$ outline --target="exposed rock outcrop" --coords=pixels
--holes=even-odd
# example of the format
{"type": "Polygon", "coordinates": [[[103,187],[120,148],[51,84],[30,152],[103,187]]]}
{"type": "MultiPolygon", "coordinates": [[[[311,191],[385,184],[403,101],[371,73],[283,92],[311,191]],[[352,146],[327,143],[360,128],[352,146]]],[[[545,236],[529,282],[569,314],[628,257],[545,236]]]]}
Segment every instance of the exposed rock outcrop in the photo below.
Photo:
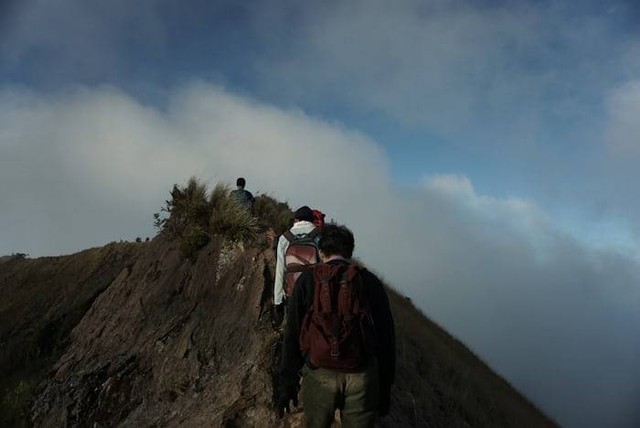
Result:
{"type": "Polygon", "coordinates": [[[246,251],[232,243],[222,248],[216,241],[203,248],[195,261],[183,258],[175,246],[161,237],[153,241],[128,275],[120,275],[96,301],[71,334],[69,347],[55,366],[55,375],[41,386],[34,408],[34,423],[44,426],[76,425],[171,426],[246,426],[251,420],[273,425],[271,368],[276,334],[265,316],[262,321],[265,262],[265,253],[255,248],[246,251]]]}

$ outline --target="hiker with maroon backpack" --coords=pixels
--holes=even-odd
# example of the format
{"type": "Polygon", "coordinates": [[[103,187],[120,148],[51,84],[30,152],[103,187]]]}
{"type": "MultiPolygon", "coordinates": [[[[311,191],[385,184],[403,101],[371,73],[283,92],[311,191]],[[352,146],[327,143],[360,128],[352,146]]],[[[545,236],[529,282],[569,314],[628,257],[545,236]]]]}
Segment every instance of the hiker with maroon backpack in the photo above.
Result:
{"type": "Polygon", "coordinates": [[[317,244],[320,230],[314,223],[315,217],[312,209],[307,206],[303,206],[294,212],[294,225],[279,238],[276,253],[276,265],[274,289],[274,303],[276,307],[276,313],[284,314],[283,305],[285,297],[291,296],[296,281],[303,271],[320,261],[317,244]]]}
{"type": "Polygon", "coordinates": [[[298,280],[288,306],[282,359],[279,369],[279,384],[276,407],[279,416],[289,410],[290,400],[297,406],[300,372],[302,376],[302,396],[307,427],[330,427],[334,419],[335,410],[339,408],[343,427],[373,427],[377,416],[383,416],[388,413],[390,402],[390,390],[395,374],[395,339],[394,324],[387,296],[381,281],[366,269],[350,262],[354,246],[353,234],[345,227],[329,224],[324,229],[318,244],[322,263],[303,273],[298,280]]]}

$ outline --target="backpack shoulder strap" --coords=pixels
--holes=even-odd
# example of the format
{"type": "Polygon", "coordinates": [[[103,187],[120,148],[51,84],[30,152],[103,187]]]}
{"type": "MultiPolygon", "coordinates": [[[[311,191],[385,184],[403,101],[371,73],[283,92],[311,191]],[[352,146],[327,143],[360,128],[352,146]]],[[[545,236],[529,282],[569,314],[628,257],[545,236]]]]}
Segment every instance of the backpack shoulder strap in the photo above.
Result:
{"type": "Polygon", "coordinates": [[[321,264],[314,267],[315,288],[313,304],[313,309],[315,313],[328,312],[332,312],[331,284],[332,279],[336,272],[335,267],[327,264],[321,264]]]}
{"type": "Polygon", "coordinates": [[[350,263],[342,273],[340,279],[340,288],[338,298],[340,314],[348,318],[350,318],[353,314],[357,314],[360,310],[361,288],[359,281],[359,268],[357,265],[350,263]]]}
{"type": "Polygon", "coordinates": [[[321,230],[317,227],[315,227],[308,235],[309,238],[313,240],[319,235],[320,231],[321,230]]]}
{"type": "Polygon", "coordinates": [[[289,230],[287,230],[287,231],[283,233],[283,236],[291,243],[295,241],[296,240],[296,236],[289,230]]]}
{"type": "Polygon", "coordinates": [[[352,291],[349,282],[349,273],[346,269],[341,275],[339,282],[338,299],[338,313],[347,319],[349,319],[351,314],[352,298],[352,291]]]}

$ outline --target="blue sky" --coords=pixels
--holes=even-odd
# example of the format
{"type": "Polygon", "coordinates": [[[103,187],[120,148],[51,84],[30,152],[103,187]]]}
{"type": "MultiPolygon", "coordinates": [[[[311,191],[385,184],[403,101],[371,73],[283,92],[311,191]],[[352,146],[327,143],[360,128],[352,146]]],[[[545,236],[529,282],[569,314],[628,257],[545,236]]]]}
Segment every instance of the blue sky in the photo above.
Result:
{"type": "Polygon", "coordinates": [[[252,191],[269,193],[296,204],[315,204],[356,230],[359,255],[430,315],[464,341],[535,402],[566,426],[637,426],[640,372],[632,363],[638,359],[640,193],[638,189],[640,150],[640,7],[632,1],[568,1],[356,0],[337,2],[160,0],[130,1],[30,0],[0,3],[0,198],[0,253],[24,252],[37,256],[67,253],[114,240],[153,235],[152,218],[173,184],[195,174],[212,183],[246,175],[252,191]],[[608,373],[606,365],[626,368],[627,373],[608,373]],[[607,401],[597,392],[604,384],[611,393],[607,401]],[[575,407],[561,403],[566,395],[574,395],[575,407]]]}

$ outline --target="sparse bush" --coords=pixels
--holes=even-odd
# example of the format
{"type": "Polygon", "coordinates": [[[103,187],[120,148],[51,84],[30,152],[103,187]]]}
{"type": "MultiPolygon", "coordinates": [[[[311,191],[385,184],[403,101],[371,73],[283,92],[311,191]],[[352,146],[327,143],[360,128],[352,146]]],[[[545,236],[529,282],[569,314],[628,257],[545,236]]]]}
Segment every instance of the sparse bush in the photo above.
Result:
{"type": "Polygon", "coordinates": [[[210,240],[207,230],[200,226],[195,225],[187,228],[180,239],[180,250],[185,257],[192,258],[196,252],[207,244],[210,240]]]}
{"type": "Polygon", "coordinates": [[[278,234],[284,233],[291,225],[293,221],[293,213],[287,203],[280,202],[268,195],[260,195],[255,198],[254,213],[258,220],[259,227],[263,230],[271,228],[278,234]]]}
{"type": "Polygon", "coordinates": [[[210,221],[210,231],[212,235],[219,235],[231,241],[249,241],[255,238],[259,229],[257,219],[245,207],[240,204],[231,196],[230,189],[227,185],[218,183],[211,194],[210,203],[212,210],[210,221]]]}
{"type": "Polygon", "coordinates": [[[161,210],[169,212],[169,217],[165,219],[161,219],[157,224],[174,236],[182,237],[189,228],[193,226],[199,226],[206,227],[210,211],[207,195],[207,186],[193,177],[189,179],[186,187],[182,188],[174,185],[171,195],[172,199],[166,202],[166,207],[161,210]]]}
{"type": "Polygon", "coordinates": [[[184,189],[175,184],[171,193],[171,200],[166,201],[166,206],[160,210],[169,216],[165,218],[159,213],[154,214],[154,223],[155,227],[173,237],[180,239],[180,250],[187,257],[192,257],[198,250],[206,245],[214,235],[218,236],[231,241],[249,241],[254,239],[259,231],[258,220],[244,207],[236,202],[232,195],[228,185],[219,183],[208,196],[207,186],[196,179],[191,177],[184,189]]]}
{"type": "Polygon", "coordinates": [[[208,223],[211,210],[208,199],[207,185],[200,182],[193,176],[184,188],[175,185],[170,193],[172,199],[166,201],[166,206],[160,210],[169,214],[169,218],[162,218],[160,213],[154,214],[155,220],[154,225],[160,230],[164,230],[169,236],[179,238],[181,242],[180,248],[184,256],[191,257],[198,250],[209,242],[208,223]]]}

